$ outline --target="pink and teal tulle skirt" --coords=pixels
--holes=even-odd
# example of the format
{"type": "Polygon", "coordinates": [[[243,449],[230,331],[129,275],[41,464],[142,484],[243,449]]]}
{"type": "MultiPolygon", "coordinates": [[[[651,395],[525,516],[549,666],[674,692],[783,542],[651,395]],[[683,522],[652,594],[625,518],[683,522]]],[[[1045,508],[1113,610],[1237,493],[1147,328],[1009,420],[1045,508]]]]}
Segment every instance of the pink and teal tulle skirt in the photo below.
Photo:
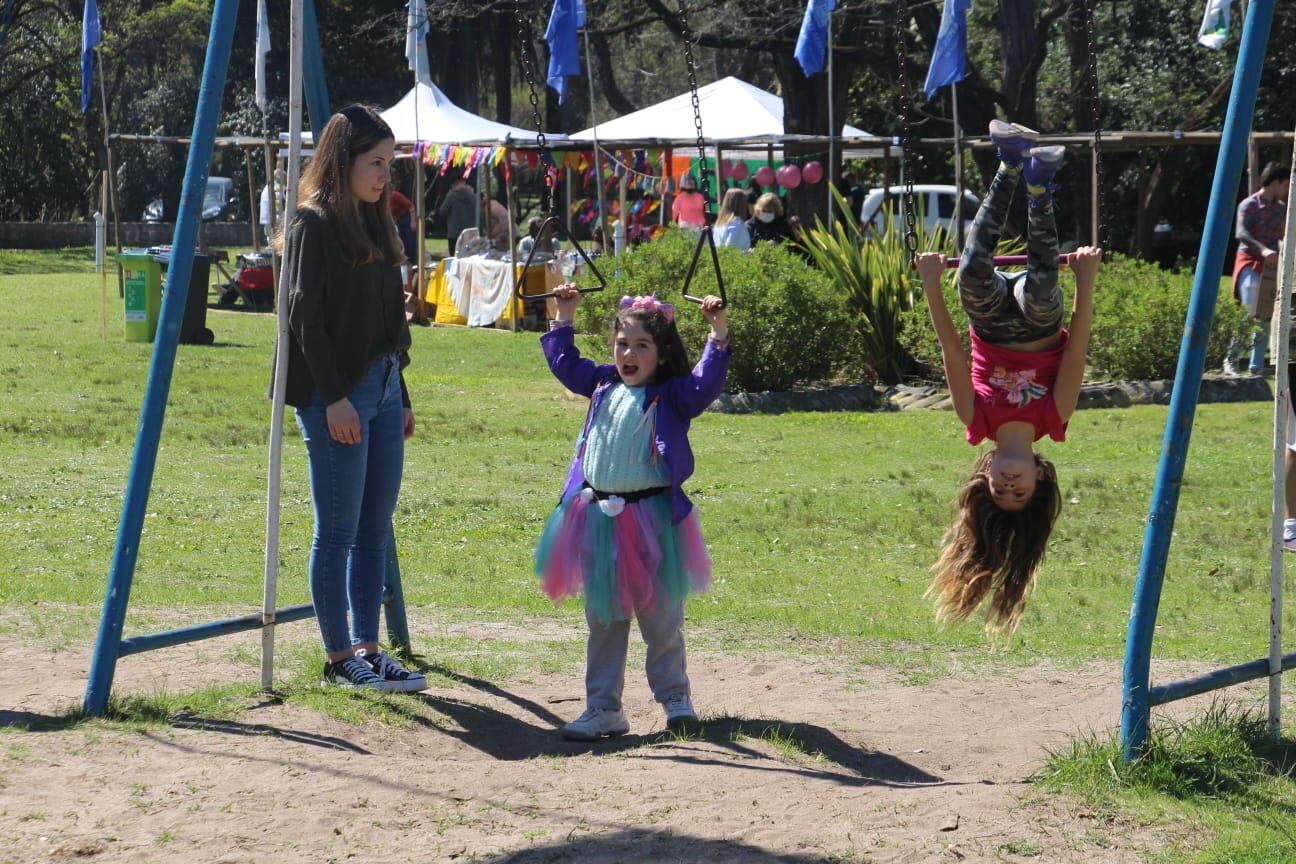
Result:
{"type": "Polygon", "coordinates": [[[667,491],[634,502],[598,501],[590,489],[582,489],[565,498],[548,518],[535,553],[535,570],[545,591],[557,603],[566,597],[584,595],[586,606],[600,622],[632,619],[637,611],[652,611],[659,603],[678,604],[689,594],[704,591],[710,585],[711,567],[694,508],[681,523],[672,524],[671,496],[667,491]]]}

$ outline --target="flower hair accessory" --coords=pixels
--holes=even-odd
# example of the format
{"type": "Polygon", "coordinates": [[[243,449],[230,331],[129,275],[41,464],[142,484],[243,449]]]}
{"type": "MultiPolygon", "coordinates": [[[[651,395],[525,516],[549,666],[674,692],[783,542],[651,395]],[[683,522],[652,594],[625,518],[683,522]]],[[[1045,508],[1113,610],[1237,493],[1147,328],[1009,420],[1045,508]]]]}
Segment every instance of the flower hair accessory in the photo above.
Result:
{"type": "Polygon", "coordinates": [[[623,296],[619,305],[619,310],[643,310],[650,313],[660,313],[667,322],[673,322],[676,308],[671,304],[663,303],[657,300],[654,293],[649,295],[635,297],[623,296]]]}

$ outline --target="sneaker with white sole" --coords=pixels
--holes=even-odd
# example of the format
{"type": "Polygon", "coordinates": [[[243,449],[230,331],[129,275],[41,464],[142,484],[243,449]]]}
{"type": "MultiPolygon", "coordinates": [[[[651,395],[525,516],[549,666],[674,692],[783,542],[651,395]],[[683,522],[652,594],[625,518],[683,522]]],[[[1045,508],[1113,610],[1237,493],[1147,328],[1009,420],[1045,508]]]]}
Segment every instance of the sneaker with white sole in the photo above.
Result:
{"type": "Polygon", "coordinates": [[[361,652],[357,652],[357,656],[362,656],[376,674],[385,681],[393,685],[393,689],[398,692],[415,692],[427,689],[428,685],[426,678],[422,673],[408,670],[398,661],[382,650],[372,655],[366,655],[361,652]]]}
{"type": "Polygon", "coordinates": [[[1051,193],[1050,184],[1065,155],[1065,147],[1058,145],[1053,146],[1033,147],[1023,154],[1028,157],[1023,172],[1023,178],[1032,197],[1043,197],[1051,193]]]}
{"type": "Polygon", "coordinates": [[[614,737],[626,734],[629,730],[629,725],[622,711],[589,707],[577,719],[566,724],[562,729],[562,737],[569,740],[582,741],[595,741],[605,737],[614,737]]]}
{"type": "Polygon", "coordinates": [[[1296,552],[1296,527],[1285,527],[1283,533],[1283,545],[1285,550],[1289,552],[1296,552]]]}
{"type": "Polygon", "coordinates": [[[355,689],[367,689],[391,693],[395,688],[391,682],[386,681],[376,673],[368,662],[361,656],[351,656],[335,662],[326,662],[323,673],[323,680],[326,685],[355,689]]]}
{"type": "Polygon", "coordinates": [[[662,703],[666,716],[667,728],[676,728],[690,724],[695,724],[698,720],[688,693],[678,693],[671,696],[662,703]]]}
{"type": "Polygon", "coordinates": [[[1000,160],[1010,167],[1018,167],[1022,165],[1027,151],[1033,146],[1038,137],[1037,132],[1021,125],[995,119],[989,123],[989,134],[998,151],[1000,160]]]}

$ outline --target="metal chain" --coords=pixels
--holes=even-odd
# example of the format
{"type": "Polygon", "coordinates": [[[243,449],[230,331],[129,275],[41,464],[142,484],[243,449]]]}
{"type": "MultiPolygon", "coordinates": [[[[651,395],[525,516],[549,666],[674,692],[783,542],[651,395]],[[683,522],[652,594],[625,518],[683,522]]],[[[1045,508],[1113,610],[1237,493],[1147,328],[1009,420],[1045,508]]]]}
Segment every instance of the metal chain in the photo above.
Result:
{"type": "Polygon", "coordinates": [[[1085,19],[1088,59],[1089,96],[1094,130],[1093,157],[1098,213],[1098,236],[1094,238],[1094,243],[1104,249],[1108,250],[1108,229],[1106,218],[1105,193],[1103,175],[1102,133],[1100,119],[1100,103],[1095,26],[1096,0],[1083,0],[1085,19]]]}
{"type": "Polygon", "coordinates": [[[899,110],[901,125],[901,167],[904,187],[902,208],[904,212],[905,230],[905,245],[911,260],[916,256],[918,243],[914,202],[912,169],[913,153],[913,140],[911,118],[914,108],[908,73],[908,64],[905,50],[906,30],[910,17],[908,0],[897,0],[895,12],[894,37],[898,74],[901,87],[901,100],[899,110]]]}
{"type": "Polygon", "coordinates": [[[700,187],[704,198],[704,214],[709,217],[711,213],[712,198],[710,188],[709,173],[706,167],[706,157],[697,81],[696,69],[692,46],[692,39],[688,23],[685,0],[677,0],[678,15],[685,52],[688,80],[690,89],[699,158],[700,187]]]}
{"type": "Polygon", "coordinates": [[[517,25],[524,76],[529,89],[529,100],[537,133],[537,144],[540,149],[541,168],[544,172],[544,192],[541,204],[541,213],[551,212],[553,208],[554,180],[551,170],[552,158],[549,151],[539,107],[539,99],[536,87],[532,53],[533,45],[530,36],[530,29],[524,16],[521,0],[517,0],[514,5],[515,18],[517,25]]]}

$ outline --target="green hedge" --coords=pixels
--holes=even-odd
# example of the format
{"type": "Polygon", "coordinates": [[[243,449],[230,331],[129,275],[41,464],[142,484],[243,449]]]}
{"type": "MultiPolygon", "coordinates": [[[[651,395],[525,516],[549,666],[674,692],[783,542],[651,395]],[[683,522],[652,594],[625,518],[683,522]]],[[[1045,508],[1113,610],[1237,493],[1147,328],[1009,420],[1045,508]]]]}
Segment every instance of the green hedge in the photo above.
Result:
{"type": "MultiPolygon", "coordinates": [[[[786,248],[763,244],[749,253],[729,248],[718,249],[728,301],[733,350],[727,387],[731,392],[791,389],[796,386],[821,383],[850,372],[858,354],[853,342],[855,331],[842,294],[824,276],[786,248]]],[[[676,304],[678,327],[694,361],[704,346],[709,327],[697,306],[682,300],[683,283],[697,238],[689,232],[672,230],[616,259],[600,258],[595,261],[610,284],[606,291],[585,296],[575,321],[580,332],[606,338],[613,311],[622,296],[655,293],[660,300],[676,304]]],[[[716,293],[714,271],[706,248],[689,292],[694,296],[716,293]]],[[[580,280],[583,285],[594,283],[588,274],[580,280]]]]}
{"type": "MultiPolygon", "coordinates": [[[[1171,379],[1175,374],[1193,278],[1191,273],[1169,271],[1139,260],[1116,256],[1099,271],[1095,295],[1094,323],[1089,348],[1089,377],[1129,381],[1171,379]]],[[[1207,370],[1220,369],[1230,340],[1243,337],[1252,328],[1243,309],[1233,302],[1228,280],[1222,282],[1207,350],[1207,370]]],[[[905,317],[902,341],[914,357],[927,367],[927,375],[938,380],[942,375],[939,347],[924,302],[905,317]]],[[[967,320],[958,300],[952,271],[944,286],[947,303],[958,331],[966,334],[967,320]]],[[[1074,292],[1074,282],[1064,268],[1061,278],[1069,316],[1074,292]]]]}
{"type": "MultiPolygon", "coordinates": [[[[1175,376],[1193,280],[1192,272],[1173,272],[1136,259],[1118,258],[1100,269],[1095,296],[1095,317],[1089,355],[1090,365],[1107,376],[1119,380],[1146,380],[1169,379],[1175,376]]],[[[1230,341],[1249,334],[1253,328],[1244,309],[1232,300],[1230,280],[1221,280],[1215,316],[1207,346],[1206,369],[1215,371],[1221,367],[1230,341]]]]}

